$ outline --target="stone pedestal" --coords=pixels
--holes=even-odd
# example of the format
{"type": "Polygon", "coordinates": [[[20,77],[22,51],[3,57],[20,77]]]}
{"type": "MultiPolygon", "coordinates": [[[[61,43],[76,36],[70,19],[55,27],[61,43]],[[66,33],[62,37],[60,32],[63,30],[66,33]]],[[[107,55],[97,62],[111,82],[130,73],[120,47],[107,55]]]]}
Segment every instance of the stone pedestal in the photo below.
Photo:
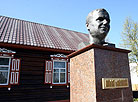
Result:
{"type": "Polygon", "coordinates": [[[68,56],[70,59],[70,102],[133,102],[133,98],[131,86],[130,72],[128,58],[128,54],[130,51],[122,49],[100,46],[92,44],[80,50],[73,53],[68,56]],[[102,86],[102,78],[128,78],[128,81],[129,87],[123,88],[103,89],[102,86]]]}

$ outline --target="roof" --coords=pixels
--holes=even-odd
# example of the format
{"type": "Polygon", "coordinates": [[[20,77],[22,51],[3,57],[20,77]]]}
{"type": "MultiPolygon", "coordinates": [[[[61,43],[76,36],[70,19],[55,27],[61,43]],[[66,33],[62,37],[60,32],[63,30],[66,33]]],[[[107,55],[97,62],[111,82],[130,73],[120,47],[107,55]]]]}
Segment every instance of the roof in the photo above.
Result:
{"type": "Polygon", "coordinates": [[[77,50],[78,44],[81,42],[88,42],[89,38],[88,39],[88,34],[78,32],[69,30],[56,27],[46,25],[32,22],[18,19],[14,18],[7,17],[3,16],[0,16],[0,43],[8,44],[12,44],[21,45],[37,47],[48,48],[64,50],[70,50],[74,51],[77,50]]]}

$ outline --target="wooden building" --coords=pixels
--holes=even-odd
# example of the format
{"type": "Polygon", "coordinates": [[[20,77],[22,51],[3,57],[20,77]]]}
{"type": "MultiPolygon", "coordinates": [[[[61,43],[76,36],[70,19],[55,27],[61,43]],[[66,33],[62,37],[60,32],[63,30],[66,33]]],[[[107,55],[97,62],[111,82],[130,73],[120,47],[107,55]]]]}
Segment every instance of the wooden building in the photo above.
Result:
{"type": "Polygon", "coordinates": [[[59,28],[51,26],[36,23],[17,19],[3,16],[0,16],[0,102],[14,102],[12,101],[21,102],[44,102],[60,100],[69,100],[70,96],[69,77],[70,73],[69,68],[69,59],[65,56],[75,51],[77,47],[80,42],[88,42],[88,35],[83,33],[78,32],[59,28]]]}
{"type": "Polygon", "coordinates": [[[138,74],[136,68],[137,70],[137,63],[130,63],[130,68],[131,80],[132,86],[133,96],[134,98],[138,98],[138,74]]]}

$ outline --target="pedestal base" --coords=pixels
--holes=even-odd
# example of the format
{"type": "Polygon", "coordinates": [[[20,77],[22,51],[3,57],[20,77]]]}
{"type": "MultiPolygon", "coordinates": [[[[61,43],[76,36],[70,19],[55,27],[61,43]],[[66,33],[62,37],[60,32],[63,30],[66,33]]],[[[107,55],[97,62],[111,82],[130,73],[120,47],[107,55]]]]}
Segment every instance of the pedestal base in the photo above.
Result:
{"type": "Polygon", "coordinates": [[[70,55],[69,54],[70,60],[70,102],[133,102],[133,98],[131,86],[130,72],[129,68],[128,55],[128,50],[119,49],[115,48],[106,47],[94,45],[90,45],[85,48],[70,55]],[[128,78],[128,81],[129,87],[123,88],[103,89],[102,88],[102,78],[128,78]]]}

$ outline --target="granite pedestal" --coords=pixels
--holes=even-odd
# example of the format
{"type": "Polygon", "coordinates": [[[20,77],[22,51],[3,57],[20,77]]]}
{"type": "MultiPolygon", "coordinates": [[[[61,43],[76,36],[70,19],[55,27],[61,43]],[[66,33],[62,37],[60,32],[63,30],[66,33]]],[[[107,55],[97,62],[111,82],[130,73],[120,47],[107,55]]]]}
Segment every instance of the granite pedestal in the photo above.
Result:
{"type": "Polygon", "coordinates": [[[89,45],[82,49],[73,53],[68,56],[70,59],[70,102],[133,102],[133,98],[131,86],[130,71],[129,67],[128,54],[131,51],[122,49],[102,46],[91,44],[93,45],[89,45]],[[128,83],[129,87],[123,88],[103,89],[102,86],[102,78],[128,78],[128,83]]]}

